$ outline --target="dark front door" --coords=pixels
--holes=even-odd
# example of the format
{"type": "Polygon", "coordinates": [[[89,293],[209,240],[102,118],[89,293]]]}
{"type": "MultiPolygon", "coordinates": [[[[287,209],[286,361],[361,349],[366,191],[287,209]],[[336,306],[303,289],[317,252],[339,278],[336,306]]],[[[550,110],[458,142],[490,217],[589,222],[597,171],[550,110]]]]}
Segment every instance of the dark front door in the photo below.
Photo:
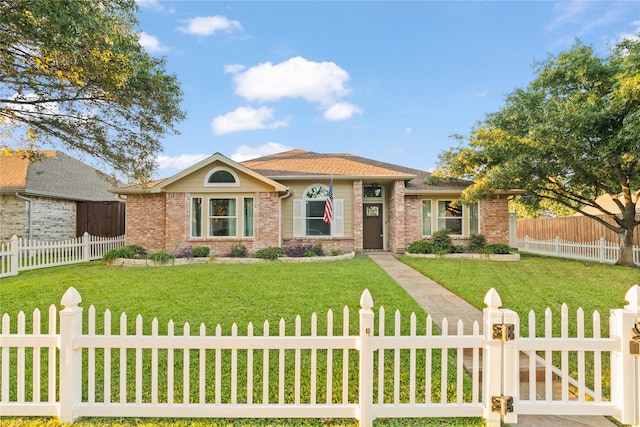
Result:
{"type": "Polygon", "coordinates": [[[382,204],[365,204],[363,207],[363,249],[367,250],[378,249],[383,249],[383,219],[382,204]]]}

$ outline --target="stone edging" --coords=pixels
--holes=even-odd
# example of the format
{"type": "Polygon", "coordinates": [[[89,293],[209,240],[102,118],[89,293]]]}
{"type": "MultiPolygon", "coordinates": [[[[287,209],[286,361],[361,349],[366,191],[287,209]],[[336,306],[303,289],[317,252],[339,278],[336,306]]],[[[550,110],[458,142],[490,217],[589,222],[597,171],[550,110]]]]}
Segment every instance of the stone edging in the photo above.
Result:
{"type": "Polygon", "coordinates": [[[460,253],[439,255],[431,254],[416,254],[405,252],[405,256],[413,257],[418,258],[451,258],[474,259],[482,259],[496,261],[520,261],[520,253],[500,254],[489,254],[467,253],[460,253]]]}
{"type": "Polygon", "coordinates": [[[228,263],[256,263],[273,261],[288,262],[312,262],[333,261],[353,258],[356,255],[353,252],[345,254],[332,256],[296,257],[282,257],[275,260],[268,260],[257,258],[243,258],[221,257],[185,258],[178,258],[162,263],[147,259],[133,259],[119,258],[108,262],[109,265],[116,266],[138,266],[142,267],[147,266],[169,266],[180,265],[203,264],[228,263]]]}

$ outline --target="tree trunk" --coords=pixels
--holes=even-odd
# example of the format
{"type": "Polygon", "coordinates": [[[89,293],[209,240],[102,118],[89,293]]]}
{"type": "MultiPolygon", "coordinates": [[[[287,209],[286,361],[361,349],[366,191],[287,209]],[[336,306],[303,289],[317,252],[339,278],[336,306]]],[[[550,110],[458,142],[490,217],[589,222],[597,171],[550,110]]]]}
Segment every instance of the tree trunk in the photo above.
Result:
{"type": "Polygon", "coordinates": [[[619,233],[620,239],[620,254],[618,259],[615,265],[620,265],[630,267],[638,267],[634,262],[633,240],[634,232],[634,226],[628,229],[621,229],[619,233]]]}

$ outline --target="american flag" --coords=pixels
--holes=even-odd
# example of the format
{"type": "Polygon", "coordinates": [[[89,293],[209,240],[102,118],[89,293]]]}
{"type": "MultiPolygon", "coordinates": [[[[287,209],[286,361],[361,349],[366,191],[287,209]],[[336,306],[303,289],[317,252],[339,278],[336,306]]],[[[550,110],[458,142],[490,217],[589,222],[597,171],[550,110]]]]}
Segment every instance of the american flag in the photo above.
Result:
{"type": "Polygon", "coordinates": [[[333,178],[331,178],[329,189],[325,204],[323,220],[325,222],[330,226],[332,221],[333,213],[333,178]]]}

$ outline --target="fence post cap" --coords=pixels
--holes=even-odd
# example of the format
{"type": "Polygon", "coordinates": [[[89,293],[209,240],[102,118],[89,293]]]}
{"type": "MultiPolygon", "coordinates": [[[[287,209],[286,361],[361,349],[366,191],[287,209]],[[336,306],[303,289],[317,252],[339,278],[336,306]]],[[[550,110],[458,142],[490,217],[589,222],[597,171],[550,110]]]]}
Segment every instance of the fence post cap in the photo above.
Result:
{"type": "Polygon", "coordinates": [[[70,309],[77,306],[82,300],[82,299],[78,291],[74,287],[70,287],[64,294],[61,300],[61,305],[63,305],[66,309],[70,309]]]}
{"type": "Polygon", "coordinates": [[[484,299],[484,303],[486,304],[488,308],[494,308],[496,309],[501,307],[502,306],[502,302],[500,297],[498,293],[495,289],[496,288],[491,288],[486,294],[484,299]]]}
{"type": "Polygon", "coordinates": [[[625,309],[638,313],[640,313],[640,287],[637,283],[628,290],[625,296],[625,299],[629,304],[625,306],[625,309]]]}
{"type": "Polygon", "coordinates": [[[17,235],[13,235],[11,238],[12,241],[17,241],[18,239],[17,235]]]}
{"type": "Polygon", "coordinates": [[[373,307],[373,300],[371,295],[368,289],[365,289],[361,296],[360,303],[361,307],[365,310],[371,310],[373,307]]]}

